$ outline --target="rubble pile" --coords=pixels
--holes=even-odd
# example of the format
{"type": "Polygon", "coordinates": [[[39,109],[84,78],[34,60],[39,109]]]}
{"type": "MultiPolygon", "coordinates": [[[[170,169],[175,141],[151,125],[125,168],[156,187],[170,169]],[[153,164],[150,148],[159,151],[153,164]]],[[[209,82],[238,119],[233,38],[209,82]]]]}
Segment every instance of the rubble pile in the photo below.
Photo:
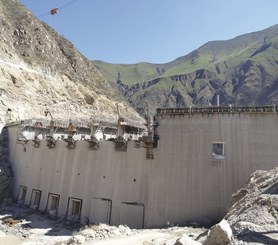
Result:
{"type": "Polygon", "coordinates": [[[112,226],[104,224],[96,224],[86,228],[80,231],[76,234],[70,239],[69,244],[92,244],[103,241],[111,241],[111,245],[116,240],[122,239],[123,244],[132,244],[127,242],[133,240],[134,244],[155,245],[169,245],[184,244],[183,242],[187,242],[186,244],[201,244],[201,243],[193,240],[197,239],[201,241],[205,239],[206,229],[202,228],[182,227],[172,227],[161,229],[130,229],[127,225],[112,226]],[[138,240],[138,236],[142,243],[134,243],[138,240]]]}
{"type": "Polygon", "coordinates": [[[32,209],[24,205],[16,204],[13,203],[0,209],[0,244],[22,244],[30,242],[30,244],[53,245],[61,243],[68,244],[68,242],[71,237],[72,231],[65,228],[64,223],[59,220],[51,219],[44,215],[40,212],[32,209]]]}
{"type": "Polygon", "coordinates": [[[230,244],[278,244],[278,232],[277,228],[278,220],[278,167],[269,171],[265,171],[259,170],[253,173],[246,187],[241,189],[235,194],[233,196],[234,203],[227,215],[225,217],[232,228],[234,239],[230,244]]]}
{"type": "Polygon", "coordinates": [[[110,226],[106,224],[101,224],[97,225],[94,225],[88,229],[85,229],[79,233],[86,238],[86,240],[101,240],[119,236],[128,236],[133,235],[140,232],[140,230],[132,229],[131,230],[128,226],[120,225],[118,227],[114,226],[110,226]]]}
{"type": "Polygon", "coordinates": [[[110,226],[106,224],[99,224],[97,225],[93,225],[89,227],[87,227],[79,232],[70,239],[70,243],[73,244],[82,244],[86,241],[94,241],[105,240],[109,239],[135,235],[135,234],[139,234],[142,230],[131,229],[127,226],[123,225],[115,226],[110,226]]]}

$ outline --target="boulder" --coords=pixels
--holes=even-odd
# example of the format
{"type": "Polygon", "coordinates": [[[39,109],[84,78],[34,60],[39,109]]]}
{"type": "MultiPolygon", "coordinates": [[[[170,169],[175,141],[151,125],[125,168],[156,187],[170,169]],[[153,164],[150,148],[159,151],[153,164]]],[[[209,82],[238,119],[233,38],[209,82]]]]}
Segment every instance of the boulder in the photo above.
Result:
{"type": "Polygon", "coordinates": [[[225,245],[230,243],[231,241],[232,235],[232,231],[230,226],[226,220],[224,218],[221,222],[213,226],[212,227],[208,235],[207,239],[204,243],[204,245],[225,245]]]}
{"type": "Polygon", "coordinates": [[[184,234],[181,238],[177,239],[177,240],[174,245],[201,245],[203,244],[199,242],[192,239],[186,235],[184,234]]]}

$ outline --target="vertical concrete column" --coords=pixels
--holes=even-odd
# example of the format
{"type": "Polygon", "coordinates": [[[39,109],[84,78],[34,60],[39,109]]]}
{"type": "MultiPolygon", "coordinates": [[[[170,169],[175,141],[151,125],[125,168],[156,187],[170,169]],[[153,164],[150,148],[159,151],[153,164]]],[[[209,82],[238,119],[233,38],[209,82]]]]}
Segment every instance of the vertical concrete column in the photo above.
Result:
{"type": "Polygon", "coordinates": [[[0,135],[0,203],[1,203],[7,198],[11,196],[12,184],[12,174],[11,165],[9,162],[9,154],[8,129],[4,127],[0,135]]]}

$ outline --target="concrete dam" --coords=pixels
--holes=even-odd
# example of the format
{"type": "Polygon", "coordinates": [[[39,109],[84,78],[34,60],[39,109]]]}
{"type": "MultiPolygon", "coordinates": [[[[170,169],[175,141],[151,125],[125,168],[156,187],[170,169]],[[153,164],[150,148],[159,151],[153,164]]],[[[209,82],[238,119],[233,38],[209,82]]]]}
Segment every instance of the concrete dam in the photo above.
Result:
{"type": "Polygon", "coordinates": [[[276,106],[228,107],[204,107],[157,109],[154,119],[149,122],[146,135],[138,125],[121,120],[117,126],[101,124],[79,125],[72,123],[64,126],[56,122],[47,122],[37,119],[7,124],[9,139],[9,158],[14,174],[13,195],[18,202],[48,213],[53,216],[75,219],[88,218],[90,223],[125,224],[133,228],[143,228],[164,227],[170,224],[184,224],[190,221],[212,224],[222,219],[230,205],[232,194],[244,185],[253,171],[260,169],[267,170],[277,166],[278,152],[278,111],[276,106]]]}

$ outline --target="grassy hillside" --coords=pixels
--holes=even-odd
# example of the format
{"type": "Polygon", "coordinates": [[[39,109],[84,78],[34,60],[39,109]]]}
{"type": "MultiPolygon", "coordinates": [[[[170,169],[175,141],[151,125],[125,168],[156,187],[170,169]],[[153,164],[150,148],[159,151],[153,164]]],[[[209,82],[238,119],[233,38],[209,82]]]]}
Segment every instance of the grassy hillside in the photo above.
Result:
{"type": "Polygon", "coordinates": [[[108,63],[101,61],[93,61],[93,62],[97,67],[99,70],[106,78],[109,82],[116,82],[118,79],[118,74],[120,75],[120,79],[122,82],[123,80],[126,85],[131,85],[142,82],[148,80],[154,79],[155,77],[159,76],[156,68],[161,66],[159,65],[147,63],[142,62],[142,63],[128,65],[126,64],[114,64],[108,63]]]}
{"type": "Polygon", "coordinates": [[[113,64],[100,61],[92,61],[99,69],[102,74],[111,82],[116,82],[118,79],[118,73],[120,73],[120,80],[127,85],[131,85],[154,79],[158,77],[164,77],[190,73],[200,69],[211,69],[213,64],[224,62],[224,61],[233,66],[238,65],[241,61],[250,57],[256,50],[259,46],[266,42],[269,42],[277,39],[278,25],[273,26],[262,31],[252,33],[239,36],[233,39],[225,41],[214,41],[206,43],[198,49],[185,56],[182,56],[168,63],[162,64],[145,63],[145,62],[134,64],[113,64]]]}
{"type": "Polygon", "coordinates": [[[265,104],[278,102],[278,64],[278,24],[262,31],[242,35],[230,40],[224,41],[214,41],[206,43],[198,49],[186,55],[164,64],[159,64],[143,63],[128,65],[110,64],[98,61],[94,62],[102,74],[111,82],[117,82],[117,85],[128,100],[142,113],[146,110],[145,106],[151,106],[154,113],[156,107],[176,107],[196,105],[209,105],[215,103],[217,95],[220,95],[221,103],[226,104],[230,103],[237,104],[265,104]],[[118,73],[121,74],[118,80],[118,73]]]}

